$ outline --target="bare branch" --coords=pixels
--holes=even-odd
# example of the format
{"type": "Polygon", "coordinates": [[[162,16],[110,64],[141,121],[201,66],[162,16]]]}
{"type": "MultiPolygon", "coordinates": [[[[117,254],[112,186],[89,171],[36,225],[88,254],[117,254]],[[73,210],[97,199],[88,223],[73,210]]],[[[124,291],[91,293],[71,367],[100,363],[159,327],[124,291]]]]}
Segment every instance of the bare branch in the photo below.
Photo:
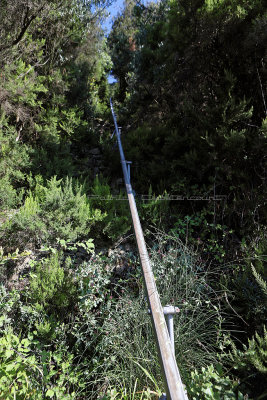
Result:
{"type": "Polygon", "coordinates": [[[16,79],[18,79],[22,78],[27,75],[30,71],[36,67],[43,66],[49,61],[49,57],[45,62],[41,64],[39,63],[37,63],[29,68],[25,73],[19,75],[16,79]]]}

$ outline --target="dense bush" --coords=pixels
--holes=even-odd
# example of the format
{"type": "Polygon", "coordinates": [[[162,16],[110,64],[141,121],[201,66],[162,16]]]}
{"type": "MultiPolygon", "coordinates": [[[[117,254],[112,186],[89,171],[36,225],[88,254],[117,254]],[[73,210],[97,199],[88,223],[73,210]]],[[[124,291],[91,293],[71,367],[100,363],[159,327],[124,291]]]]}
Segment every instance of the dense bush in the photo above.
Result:
{"type": "Polygon", "coordinates": [[[217,365],[216,369],[212,364],[206,368],[202,367],[201,372],[195,371],[191,372],[191,381],[188,386],[188,395],[191,400],[200,400],[204,399],[209,400],[237,400],[243,400],[248,397],[243,396],[243,394],[238,391],[238,382],[234,382],[230,377],[225,375],[220,365],[217,365]]]}
{"type": "Polygon", "coordinates": [[[119,237],[127,232],[131,227],[129,207],[128,203],[127,203],[125,194],[121,192],[114,198],[111,192],[111,188],[106,181],[102,176],[98,177],[98,175],[94,180],[91,190],[92,196],[96,196],[96,200],[92,197],[90,203],[93,207],[101,210],[105,216],[102,221],[102,223],[98,224],[98,233],[104,233],[109,239],[115,240],[119,237]]]}
{"type": "Polygon", "coordinates": [[[34,190],[29,193],[25,200],[24,204],[12,218],[1,227],[1,233],[4,243],[8,243],[8,248],[24,248],[33,245],[40,247],[46,243],[55,243],[57,239],[63,239],[67,241],[72,241],[81,238],[86,238],[92,227],[97,221],[101,221],[105,216],[99,209],[92,209],[84,191],[83,185],[68,178],[63,181],[54,177],[45,184],[37,183],[34,190]]]}
{"type": "Polygon", "coordinates": [[[32,152],[32,148],[23,144],[19,144],[16,140],[17,133],[10,123],[4,112],[0,112],[0,183],[0,206],[1,210],[8,209],[18,205],[22,199],[23,191],[23,186],[25,185],[26,177],[26,173],[28,172],[31,165],[30,156],[32,152]]]}
{"type": "Polygon", "coordinates": [[[50,257],[46,259],[42,259],[34,265],[29,277],[28,302],[36,307],[38,304],[39,310],[42,309],[49,313],[55,313],[59,318],[75,300],[76,289],[73,280],[75,279],[71,275],[70,266],[71,260],[67,258],[65,267],[61,266],[62,259],[62,255],[58,254],[55,250],[50,257]]]}
{"type": "Polygon", "coordinates": [[[34,400],[63,399],[69,400],[77,398],[75,391],[79,389],[79,374],[73,369],[72,362],[72,357],[66,354],[44,350],[38,351],[39,342],[30,337],[22,339],[14,334],[11,329],[4,331],[0,341],[0,365],[1,369],[0,376],[0,399],[11,400],[15,398],[19,400],[30,399],[34,400]]]}

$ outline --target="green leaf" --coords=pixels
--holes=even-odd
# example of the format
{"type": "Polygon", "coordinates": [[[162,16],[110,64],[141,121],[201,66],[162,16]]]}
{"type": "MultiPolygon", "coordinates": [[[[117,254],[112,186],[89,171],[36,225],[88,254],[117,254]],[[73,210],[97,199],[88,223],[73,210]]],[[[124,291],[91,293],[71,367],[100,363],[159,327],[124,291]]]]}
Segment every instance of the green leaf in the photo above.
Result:
{"type": "Polygon", "coordinates": [[[51,398],[53,397],[55,392],[51,389],[50,389],[46,392],[46,396],[47,396],[51,398]]]}
{"type": "Polygon", "coordinates": [[[14,352],[11,350],[6,350],[5,355],[7,359],[11,357],[12,356],[14,352]]]}

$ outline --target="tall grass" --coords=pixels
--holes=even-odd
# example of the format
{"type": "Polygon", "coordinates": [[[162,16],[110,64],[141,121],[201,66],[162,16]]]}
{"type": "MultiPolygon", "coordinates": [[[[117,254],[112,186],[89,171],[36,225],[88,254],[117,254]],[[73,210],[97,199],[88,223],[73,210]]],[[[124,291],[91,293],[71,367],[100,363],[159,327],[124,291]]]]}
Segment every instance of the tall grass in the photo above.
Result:
{"type": "MultiPolygon", "coordinates": [[[[216,362],[216,355],[221,334],[223,319],[219,304],[219,294],[212,289],[212,281],[217,277],[200,263],[193,251],[186,247],[176,238],[159,233],[150,252],[151,261],[161,299],[162,305],[172,304],[180,308],[180,313],[175,318],[174,326],[175,330],[175,349],[177,362],[184,382],[190,379],[190,371],[216,362]]],[[[151,321],[148,312],[148,306],[143,287],[136,288],[140,282],[140,265],[137,264],[137,274],[131,277],[126,288],[119,288],[120,295],[110,309],[109,316],[103,323],[100,340],[95,349],[99,362],[94,368],[94,392],[98,387],[98,392],[103,395],[112,389],[122,394],[126,387],[129,394],[135,392],[135,398],[139,398],[146,391],[157,393],[163,390],[163,386],[151,321]]]]}

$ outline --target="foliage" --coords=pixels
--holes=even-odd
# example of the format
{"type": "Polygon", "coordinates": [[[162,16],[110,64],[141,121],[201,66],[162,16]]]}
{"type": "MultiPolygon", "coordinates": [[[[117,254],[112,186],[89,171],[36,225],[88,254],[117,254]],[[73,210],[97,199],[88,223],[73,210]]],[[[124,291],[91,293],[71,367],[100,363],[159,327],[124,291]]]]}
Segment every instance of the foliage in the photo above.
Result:
{"type": "Polygon", "coordinates": [[[19,400],[26,399],[31,399],[35,400],[48,399],[72,399],[76,398],[75,392],[73,386],[79,387],[79,379],[72,369],[72,357],[62,354],[43,350],[37,356],[31,349],[32,345],[38,346],[38,343],[34,342],[32,337],[21,339],[10,330],[6,330],[0,340],[0,362],[1,366],[0,383],[0,387],[1,399],[5,399],[10,400],[15,398],[19,400]]]}
{"type": "Polygon", "coordinates": [[[267,284],[266,282],[256,270],[254,266],[252,265],[251,264],[252,272],[258,284],[262,290],[265,296],[267,296],[267,284]]]}
{"type": "Polygon", "coordinates": [[[144,400],[149,400],[156,394],[157,396],[157,393],[149,389],[145,389],[141,392],[136,393],[134,389],[133,392],[130,391],[126,388],[125,388],[118,391],[117,389],[112,389],[108,390],[106,394],[101,398],[104,400],[116,400],[114,399],[121,400],[133,400],[137,399],[144,400]]]}
{"type": "Polygon", "coordinates": [[[19,253],[19,251],[17,248],[16,250],[13,254],[9,253],[8,255],[4,255],[4,252],[2,247],[0,247],[0,264],[4,264],[8,262],[10,260],[16,260],[20,258],[24,257],[31,254],[30,250],[29,252],[26,251],[22,253],[19,253]]]}
{"type": "Polygon", "coordinates": [[[125,195],[121,192],[114,199],[111,193],[111,188],[103,177],[99,177],[97,176],[93,182],[92,191],[92,196],[96,196],[96,199],[92,198],[90,202],[91,206],[101,210],[103,213],[104,217],[101,224],[100,223],[97,230],[101,229],[104,234],[115,241],[118,237],[126,233],[130,228],[130,222],[129,207],[125,199],[125,195]],[[104,213],[106,209],[108,212],[104,213]]]}
{"type": "Polygon", "coordinates": [[[246,398],[238,391],[238,382],[233,382],[230,377],[225,375],[220,365],[216,365],[216,369],[213,365],[210,365],[205,368],[203,366],[199,372],[196,370],[191,372],[191,383],[189,383],[187,391],[190,399],[195,400],[209,399],[212,400],[226,400],[230,399],[237,400],[235,399],[241,400],[246,398]]]}
{"type": "Polygon", "coordinates": [[[0,206],[6,208],[16,206],[21,202],[23,193],[22,188],[27,186],[26,175],[30,170],[36,174],[40,174],[49,179],[54,175],[62,176],[74,174],[73,161],[70,146],[72,142],[83,141],[87,135],[86,141],[91,142],[96,126],[101,126],[102,116],[106,109],[105,103],[108,93],[106,74],[111,67],[110,58],[106,51],[105,40],[99,26],[99,18],[103,16],[103,12],[106,2],[63,0],[62,2],[42,0],[39,4],[30,0],[27,4],[21,0],[14,3],[2,2],[0,6],[1,33],[0,50],[1,81],[0,86],[0,113],[1,183],[0,206]],[[82,98],[77,97],[77,92],[82,93],[82,98]],[[91,87],[92,82],[96,83],[91,87]]]}
{"type": "Polygon", "coordinates": [[[14,207],[18,202],[18,198],[17,193],[13,186],[12,186],[9,181],[7,177],[0,179],[0,197],[1,205],[2,209],[8,209],[14,207]]]}
{"type": "Polygon", "coordinates": [[[5,286],[1,286],[0,398],[85,399],[101,396],[108,398],[148,398],[158,395],[162,384],[140,271],[135,255],[130,252],[125,268],[117,268],[119,260],[103,255],[107,246],[128,232],[131,225],[128,204],[113,183],[121,172],[118,155],[107,138],[112,130],[108,99],[111,92],[118,112],[119,124],[124,127],[122,136],[125,153],[133,163],[132,179],[137,193],[149,194],[149,201],[137,202],[142,223],[166,230],[170,235],[149,235],[151,258],[163,304],[171,303],[179,306],[181,311],[175,322],[176,355],[181,362],[181,372],[193,398],[244,398],[238,391],[262,397],[266,395],[262,377],[266,372],[266,280],[265,195],[266,115],[266,9],[264,1],[167,0],[149,4],[127,0],[121,13],[115,19],[107,39],[100,26],[107,0],[28,0],[0,1],[0,273],[5,286]],[[225,344],[221,341],[227,327],[228,346],[232,346],[231,378],[225,368],[214,367],[219,359],[224,360],[225,344]],[[101,146],[106,166],[98,167],[105,177],[98,176],[89,149],[101,146]],[[231,332],[225,311],[232,309],[236,333],[231,332]],[[109,86],[107,78],[110,69],[119,82],[109,86]],[[166,198],[180,194],[184,199],[173,203],[166,198]],[[226,201],[216,202],[216,195],[225,195],[226,201]],[[191,197],[207,197],[207,201],[193,201],[191,197]]]}
{"type": "MultiPolygon", "coordinates": [[[[266,8],[263,1],[180,1],[160,2],[156,7],[145,6],[129,1],[115,21],[108,41],[115,66],[114,73],[118,80],[115,96],[119,113],[119,124],[124,127],[122,136],[125,154],[133,161],[136,193],[148,193],[148,181],[151,186],[150,193],[165,193],[181,196],[181,201],[165,203],[163,222],[156,206],[147,204],[144,214],[146,222],[146,212],[156,225],[162,222],[166,230],[196,250],[212,271],[219,269],[220,278],[215,286],[219,290],[227,288],[227,296],[223,296],[227,309],[235,312],[235,329],[242,332],[232,333],[232,339],[247,345],[247,340],[256,332],[262,332],[266,317],[266,225],[266,170],[265,165],[266,143],[266,98],[265,94],[266,78],[266,8]],[[215,201],[216,195],[225,195],[225,201],[215,201]]],[[[254,396],[264,396],[265,390],[260,373],[254,373],[250,379],[250,367],[246,370],[236,372],[242,381],[242,391],[254,396]]],[[[119,167],[114,156],[109,154],[115,174],[119,167]]]]}
{"type": "Polygon", "coordinates": [[[85,241],[73,243],[69,243],[67,242],[63,239],[57,239],[57,241],[61,248],[65,250],[76,251],[80,248],[84,249],[85,252],[89,254],[92,253],[93,255],[95,246],[93,242],[93,239],[89,239],[85,241]]]}
{"type": "Polygon", "coordinates": [[[267,338],[265,325],[260,332],[255,332],[252,337],[247,339],[247,342],[242,344],[237,341],[229,341],[231,351],[230,354],[229,365],[234,369],[235,373],[239,378],[241,382],[241,387],[248,392],[249,396],[254,397],[256,392],[257,399],[262,399],[266,397],[266,370],[267,372],[266,364],[267,338]]]}
{"type": "MultiPolygon", "coordinates": [[[[177,357],[182,374],[185,379],[186,370],[207,365],[216,360],[216,347],[220,340],[222,315],[214,293],[208,283],[211,276],[204,272],[189,250],[182,246],[179,241],[170,240],[166,237],[159,235],[157,245],[151,251],[151,257],[156,280],[162,303],[178,305],[181,311],[175,322],[175,344],[177,357]]],[[[133,276],[130,276],[122,288],[118,287],[116,291],[118,298],[109,304],[108,315],[104,321],[101,330],[101,337],[95,348],[95,353],[94,357],[102,361],[101,365],[96,364],[95,384],[97,388],[105,377],[110,387],[121,387],[121,382],[127,382],[129,391],[133,391],[138,378],[137,390],[142,391],[144,387],[150,387],[153,391],[162,386],[161,372],[157,359],[157,351],[151,324],[147,314],[147,306],[143,291],[141,280],[141,274],[138,267],[133,276]]]]}
{"type": "Polygon", "coordinates": [[[242,329],[247,329],[249,338],[256,331],[260,331],[265,323],[267,307],[266,296],[264,288],[266,277],[266,243],[264,230],[257,237],[257,242],[253,239],[248,245],[244,239],[242,243],[243,253],[241,259],[235,263],[230,262],[231,268],[231,273],[225,274],[222,278],[222,283],[228,287],[230,291],[231,304],[239,315],[243,317],[239,319],[238,324],[241,324],[242,329]]]}
{"type": "Polygon", "coordinates": [[[248,366],[252,366],[259,372],[263,374],[267,373],[266,357],[267,351],[267,332],[265,326],[264,327],[262,336],[257,333],[251,338],[253,339],[248,339],[248,344],[247,346],[243,344],[243,351],[237,349],[234,343],[232,343],[232,357],[231,355],[232,360],[235,364],[235,368],[248,368],[248,366]]]}
{"type": "Polygon", "coordinates": [[[58,237],[67,240],[73,240],[80,236],[84,236],[91,230],[91,224],[103,218],[101,213],[98,209],[92,210],[85,194],[83,186],[67,177],[65,181],[59,180],[54,176],[52,179],[47,182],[47,186],[37,185],[35,190],[36,196],[39,201],[44,213],[44,217],[52,232],[52,237],[58,237]]]}
{"type": "MultiPolygon", "coordinates": [[[[62,256],[58,252],[54,251],[49,258],[43,259],[35,264],[29,276],[28,302],[39,308],[39,310],[44,309],[49,312],[60,314],[64,313],[75,300],[76,294],[76,288],[70,270],[61,266],[62,256]]],[[[72,260],[66,259],[65,263],[68,266],[72,260]]]]}
{"type": "Polygon", "coordinates": [[[2,235],[6,236],[12,244],[17,242],[17,247],[23,248],[33,243],[40,246],[43,243],[55,243],[57,238],[70,241],[86,237],[92,227],[97,221],[101,221],[106,216],[97,209],[92,209],[84,191],[84,186],[68,177],[63,181],[54,176],[44,184],[37,181],[34,191],[30,191],[23,205],[19,210],[10,220],[6,222],[2,228],[2,235]]]}
{"type": "Polygon", "coordinates": [[[39,205],[37,201],[31,196],[27,197],[23,205],[16,214],[15,214],[1,226],[1,236],[3,240],[4,245],[9,238],[9,245],[8,249],[13,249],[17,248],[24,249],[27,244],[32,243],[40,243],[40,239],[42,238],[43,232],[45,232],[45,225],[38,216],[39,209],[39,205]]]}
{"type": "Polygon", "coordinates": [[[30,160],[31,148],[17,142],[15,129],[9,124],[9,120],[3,111],[0,115],[0,156],[1,154],[0,163],[0,183],[1,181],[0,190],[0,205],[2,210],[14,207],[20,202],[23,194],[22,186],[23,186],[25,179],[25,174],[29,169],[31,164],[30,160]]]}
{"type": "MultiPolygon", "coordinates": [[[[264,121],[266,108],[263,87],[266,74],[265,64],[260,61],[264,58],[266,35],[262,30],[267,20],[262,0],[255,3],[220,2],[182,1],[178,3],[164,2],[155,8],[128,5],[115,22],[110,37],[111,54],[116,64],[116,75],[120,80],[118,100],[122,99],[121,91],[130,91],[130,96],[123,104],[120,124],[126,123],[129,128],[124,140],[126,152],[138,167],[138,190],[145,192],[148,180],[152,185],[153,191],[160,193],[164,190],[171,194],[177,182],[184,180],[188,191],[197,183],[201,188],[206,187],[206,194],[226,194],[228,200],[223,210],[227,225],[239,231],[252,229],[264,215],[263,161],[266,148],[264,121]],[[135,45],[126,63],[122,62],[130,48],[126,45],[131,36],[135,45]],[[131,80],[124,79],[128,72],[134,75],[133,91],[131,80]],[[122,35],[126,36],[123,45],[117,40],[122,35]],[[122,78],[125,82],[124,87],[121,83],[122,78]]],[[[209,203],[209,211],[214,211],[209,203]]]]}
{"type": "Polygon", "coordinates": [[[157,196],[152,192],[152,188],[150,185],[148,193],[148,200],[143,201],[140,208],[140,217],[145,223],[149,223],[156,226],[165,226],[166,222],[169,212],[169,204],[168,199],[167,201],[168,196],[166,192],[161,195],[157,196]]]}
{"type": "Polygon", "coordinates": [[[108,295],[110,291],[109,286],[111,279],[111,273],[108,268],[103,261],[105,260],[99,256],[93,255],[90,261],[82,264],[78,269],[77,274],[79,278],[77,283],[78,283],[79,294],[80,302],[80,306],[83,310],[88,312],[104,304],[108,295]]]}

